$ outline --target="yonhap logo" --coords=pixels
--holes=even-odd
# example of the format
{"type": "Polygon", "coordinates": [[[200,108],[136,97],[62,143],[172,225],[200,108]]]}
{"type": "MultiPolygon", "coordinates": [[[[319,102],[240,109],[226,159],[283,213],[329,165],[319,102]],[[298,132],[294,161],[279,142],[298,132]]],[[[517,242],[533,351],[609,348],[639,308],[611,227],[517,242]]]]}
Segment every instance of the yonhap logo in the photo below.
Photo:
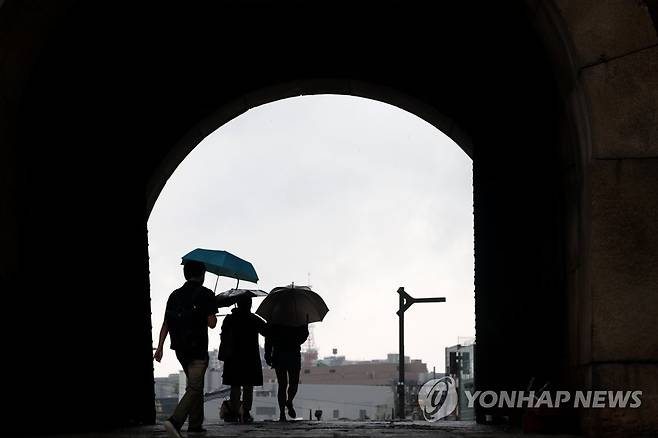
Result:
{"type": "Polygon", "coordinates": [[[457,405],[458,398],[454,379],[451,377],[442,377],[444,378],[430,380],[423,385],[419,391],[418,396],[418,402],[424,416],[427,421],[433,422],[445,417],[453,412],[457,405]]]}
{"type": "Polygon", "coordinates": [[[639,390],[633,391],[607,391],[603,390],[593,391],[577,391],[573,394],[568,391],[505,391],[497,392],[489,390],[484,392],[480,391],[465,391],[464,393],[468,401],[468,407],[473,408],[477,403],[484,408],[496,407],[501,408],[558,408],[562,407],[585,408],[629,408],[634,409],[640,407],[642,403],[641,399],[643,392],[639,390]]]}

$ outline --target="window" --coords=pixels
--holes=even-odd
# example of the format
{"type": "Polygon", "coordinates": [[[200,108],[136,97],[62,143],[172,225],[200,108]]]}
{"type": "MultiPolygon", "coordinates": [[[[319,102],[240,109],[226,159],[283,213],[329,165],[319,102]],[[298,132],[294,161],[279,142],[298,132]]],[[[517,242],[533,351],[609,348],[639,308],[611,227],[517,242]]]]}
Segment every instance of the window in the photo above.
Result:
{"type": "Polygon", "coordinates": [[[451,351],[453,352],[449,352],[449,364],[448,371],[449,369],[449,374],[453,375],[457,375],[459,373],[459,369],[457,352],[451,351]]]}
{"type": "Polygon", "coordinates": [[[304,369],[304,374],[310,374],[310,369],[304,369]]]}
{"type": "Polygon", "coordinates": [[[470,354],[467,352],[463,352],[462,355],[462,370],[463,374],[468,375],[470,375],[471,364],[470,359],[470,354]]]}
{"type": "Polygon", "coordinates": [[[334,373],[337,371],[335,369],[331,369],[330,368],[329,373],[334,373]]]}
{"type": "Polygon", "coordinates": [[[362,420],[367,418],[367,413],[365,409],[361,409],[359,412],[359,418],[362,420]]]}
{"type": "Polygon", "coordinates": [[[339,418],[339,411],[340,410],[336,409],[334,410],[333,411],[333,418],[335,419],[339,418]]]}

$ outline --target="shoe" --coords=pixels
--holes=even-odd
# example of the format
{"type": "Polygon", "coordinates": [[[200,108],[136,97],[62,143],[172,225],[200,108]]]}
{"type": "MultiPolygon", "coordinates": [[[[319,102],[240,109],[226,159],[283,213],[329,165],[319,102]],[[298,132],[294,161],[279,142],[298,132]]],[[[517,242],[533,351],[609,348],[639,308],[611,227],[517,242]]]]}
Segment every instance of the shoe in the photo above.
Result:
{"type": "Polygon", "coordinates": [[[285,415],[286,414],[282,412],[280,415],[279,420],[279,422],[287,422],[287,420],[285,415]]]}
{"type": "Polygon", "coordinates": [[[208,432],[206,431],[208,430],[202,427],[191,427],[193,428],[188,427],[187,432],[189,433],[200,434],[208,432]]]}
{"type": "Polygon", "coordinates": [[[239,422],[241,417],[242,408],[241,404],[237,413],[232,409],[231,405],[227,399],[222,404],[220,411],[220,418],[224,420],[224,422],[231,423],[239,422]]]}
{"type": "Polygon", "coordinates": [[[288,409],[288,414],[291,418],[295,419],[296,417],[296,411],[295,411],[291,402],[290,402],[286,404],[286,405],[288,409]]]}
{"type": "Polygon", "coordinates": [[[241,423],[247,424],[249,423],[253,423],[254,420],[249,411],[244,411],[241,416],[241,423]]]}
{"type": "Polygon", "coordinates": [[[180,433],[180,428],[176,425],[172,419],[169,419],[164,422],[164,427],[167,433],[170,438],[182,438],[182,435],[180,433]]]}

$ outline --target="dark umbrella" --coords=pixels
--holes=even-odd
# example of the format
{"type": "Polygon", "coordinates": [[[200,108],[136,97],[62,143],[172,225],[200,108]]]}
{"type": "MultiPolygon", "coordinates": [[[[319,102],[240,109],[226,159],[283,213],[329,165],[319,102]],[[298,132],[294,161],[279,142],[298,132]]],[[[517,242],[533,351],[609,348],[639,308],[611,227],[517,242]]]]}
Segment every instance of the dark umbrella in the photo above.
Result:
{"type": "Polygon", "coordinates": [[[244,296],[253,297],[259,297],[268,296],[267,292],[261,290],[253,289],[236,289],[234,288],[217,294],[215,298],[216,300],[217,307],[227,307],[232,305],[236,303],[237,299],[244,296]]]}
{"type": "Polygon", "coordinates": [[[296,286],[293,284],[288,286],[274,288],[263,301],[258,308],[255,313],[264,318],[267,322],[287,326],[299,326],[314,322],[322,321],[324,317],[329,310],[324,301],[318,294],[306,286],[296,286]]]}

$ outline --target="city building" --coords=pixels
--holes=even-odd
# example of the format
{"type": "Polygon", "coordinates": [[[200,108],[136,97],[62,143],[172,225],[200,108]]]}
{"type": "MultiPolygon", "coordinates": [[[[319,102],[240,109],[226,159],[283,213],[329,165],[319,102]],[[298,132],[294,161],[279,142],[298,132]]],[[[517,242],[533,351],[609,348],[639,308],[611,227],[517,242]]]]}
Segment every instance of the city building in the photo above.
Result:
{"type": "MultiPolygon", "coordinates": [[[[299,389],[294,403],[299,417],[308,418],[310,414],[315,418],[315,411],[322,411],[322,420],[343,419],[389,419],[393,417],[395,407],[398,372],[397,355],[389,354],[385,360],[349,361],[342,356],[333,356],[316,361],[314,366],[302,366],[299,389]]],[[[251,414],[258,421],[278,419],[279,415],[277,396],[278,386],[274,370],[266,366],[263,369],[263,386],[254,388],[254,399],[251,414]]],[[[411,400],[419,387],[428,376],[427,367],[421,360],[408,360],[405,369],[405,381],[410,389],[409,413],[418,416],[416,399],[411,400]]],[[[204,405],[206,418],[219,420],[219,409],[223,400],[228,399],[228,388],[222,385],[208,386],[208,374],[206,380],[206,401],[204,405]]],[[[209,369],[208,373],[214,372],[209,369]]]]}
{"type": "Polygon", "coordinates": [[[468,342],[464,344],[459,344],[445,348],[446,368],[446,374],[454,378],[458,389],[458,406],[454,414],[448,417],[448,419],[466,420],[475,420],[474,408],[468,408],[468,400],[465,394],[466,391],[474,392],[474,379],[475,375],[474,370],[475,342],[468,342]]]}
{"type": "Polygon", "coordinates": [[[156,418],[161,421],[167,418],[172,414],[179,399],[179,374],[170,374],[166,377],[158,377],[154,378],[155,404],[156,418]]]}
{"type": "Polygon", "coordinates": [[[179,374],[170,374],[166,377],[158,377],[154,378],[154,389],[156,398],[165,398],[178,397],[179,389],[179,374]]]}
{"type": "MultiPolygon", "coordinates": [[[[332,384],[355,385],[389,385],[397,383],[399,377],[397,362],[391,362],[375,360],[373,361],[352,361],[343,365],[327,366],[302,367],[300,375],[300,382],[307,384],[332,384]]],[[[419,378],[427,373],[427,366],[420,360],[410,360],[405,366],[405,382],[419,383],[419,378]]],[[[273,382],[277,379],[274,370],[266,367],[263,371],[265,381],[273,382]]]]}

